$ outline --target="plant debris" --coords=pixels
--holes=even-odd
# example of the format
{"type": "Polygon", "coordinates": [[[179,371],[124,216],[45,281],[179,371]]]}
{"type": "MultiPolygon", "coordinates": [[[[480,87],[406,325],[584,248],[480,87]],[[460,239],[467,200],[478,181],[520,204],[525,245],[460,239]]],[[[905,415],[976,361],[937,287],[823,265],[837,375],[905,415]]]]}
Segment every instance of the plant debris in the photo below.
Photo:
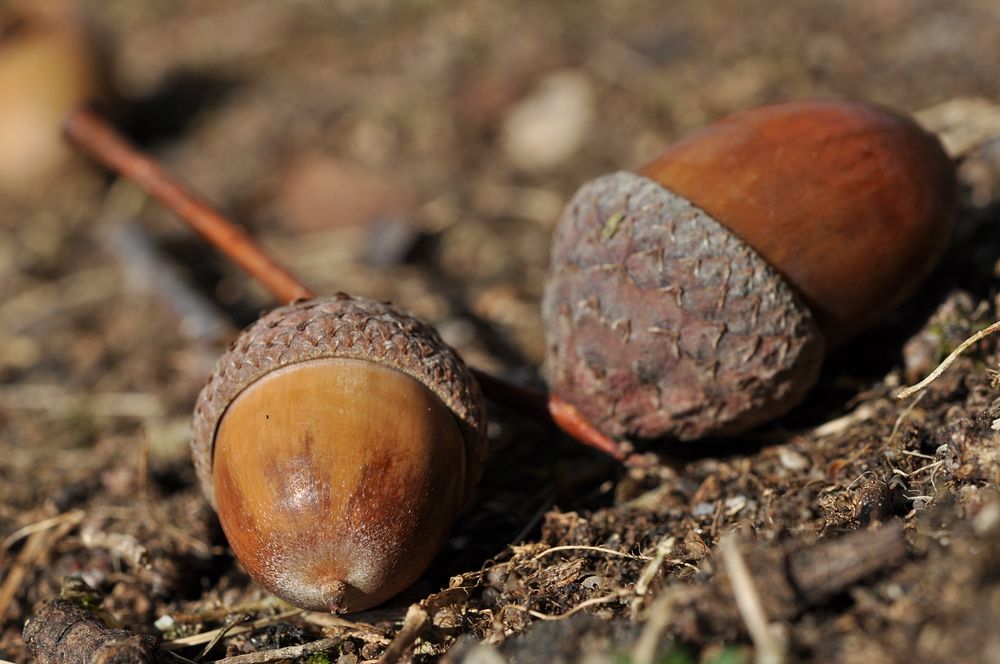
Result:
{"type": "MultiPolygon", "coordinates": [[[[127,648],[165,662],[448,662],[731,663],[756,661],[893,662],[985,661],[1000,648],[1000,392],[1000,341],[984,337],[909,402],[895,399],[898,389],[923,377],[967,338],[1000,319],[1000,86],[995,75],[1000,52],[991,0],[964,0],[946,5],[769,1],[737,19],[723,3],[682,4],[668,12],[654,0],[558,3],[277,2],[224,0],[166,3],[84,2],[108,36],[128,134],[240,221],[320,293],[343,291],[405,307],[433,325],[473,365],[538,385],[545,342],[539,309],[553,226],[573,190],[599,173],[644,163],[671,140],[730,111],[782,99],[838,95],[877,101],[917,116],[959,159],[963,202],[954,245],[917,295],[877,329],[829,357],[815,390],[783,420],[739,437],[698,441],[645,452],[628,467],[561,437],[520,413],[490,404],[491,456],[478,493],[425,577],[383,607],[346,616],[300,611],[258,588],[237,564],[197,483],[189,453],[191,412],[198,391],[230,335],[276,303],[128,186],[86,167],[67,172],[39,202],[3,201],[0,219],[0,659],[19,663],[68,661],[69,649],[127,648]],[[386,185],[405,195],[406,242],[388,261],[369,260],[381,225],[375,212],[337,223],[338,208],[310,211],[310,221],[288,218],[287,191],[303,191],[302,163],[333,163],[351,173],[392,174],[386,185]],[[588,109],[554,157],[511,153],[510,134],[553,79],[569,72],[586,90],[588,109]],[[122,227],[142,227],[140,248],[114,240],[122,227]],[[147,281],[160,268],[170,273],[162,285],[147,281]]],[[[374,210],[370,187],[343,208],[374,210]]]]}

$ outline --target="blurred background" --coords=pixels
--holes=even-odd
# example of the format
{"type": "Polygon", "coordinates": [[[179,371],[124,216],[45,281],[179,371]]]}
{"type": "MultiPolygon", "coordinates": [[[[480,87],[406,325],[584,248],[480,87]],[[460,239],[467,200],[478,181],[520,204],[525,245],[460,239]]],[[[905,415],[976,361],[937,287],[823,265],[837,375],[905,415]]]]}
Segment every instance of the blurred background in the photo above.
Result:
{"type": "MultiPolygon", "coordinates": [[[[473,364],[535,382],[545,347],[537,309],[547,264],[549,236],[565,202],[580,183],[608,170],[637,168],[682,134],[735,110],[802,97],[849,97],[877,102],[918,117],[950,138],[953,154],[971,146],[992,157],[963,165],[967,203],[995,221],[1000,178],[1000,142],[979,139],[1000,135],[1000,4],[993,0],[781,0],[735,1],[591,0],[427,2],[396,0],[183,0],[171,1],[96,0],[91,2],[4,2],[0,11],[0,534],[83,505],[127,505],[144,480],[136,443],[144,439],[165,509],[196,538],[219,538],[193,483],[187,459],[189,411],[212,362],[234,333],[274,302],[144,196],[62,145],[57,130],[64,113],[84,99],[94,100],[131,138],[245,226],[318,292],[344,291],[399,303],[432,322],[473,364]]],[[[57,565],[28,589],[0,593],[0,647],[19,654],[16,634],[32,602],[52,594],[64,570],[57,565]]],[[[175,577],[164,593],[196,598],[201,589],[175,577]]],[[[510,432],[520,426],[509,418],[496,425],[510,432]]],[[[141,607],[122,601],[142,623],[141,607]]],[[[95,578],[111,572],[85,568],[95,578]]]]}
{"type": "MultiPolygon", "coordinates": [[[[2,41],[0,138],[8,176],[0,282],[4,300],[16,299],[43,283],[54,284],[88,264],[109,267],[125,249],[110,249],[105,232],[139,218],[158,249],[179,258],[180,268],[239,325],[253,319],[268,299],[127,186],[111,186],[102,175],[62,169],[69,154],[47,130],[79,99],[95,97],[127,133],[258,235],[320,292],[340,290],[396,301],[442,325],[447,337],[484,364],[534,367],[543,357],[536,308],[547,260],[547,238],[564,202],[581,181],[616,168],[636,168],[681,134],[737,109],[794,98],[837,96],[865,99],[911,113],[959,98],[997,99],[1000,56],[1000,9],[992,2],[709,2],[225,2],[49,2],[8,3],[2,41]],[[20,100],[42,110],[22,112],[20,100]]],[[[2,370],[60,361],[22,324],[20,334],[6,327],[2,370]]],[[[103,306],[119,307],[117,293],[105,292],[103,306]]]]}

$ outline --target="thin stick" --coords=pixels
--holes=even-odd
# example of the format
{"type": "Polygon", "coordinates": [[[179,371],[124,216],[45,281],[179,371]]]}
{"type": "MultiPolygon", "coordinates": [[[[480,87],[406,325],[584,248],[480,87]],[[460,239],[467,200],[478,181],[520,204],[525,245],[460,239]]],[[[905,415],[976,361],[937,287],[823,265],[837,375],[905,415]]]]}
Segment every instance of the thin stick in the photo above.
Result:
{"type": "MultiPolygon", "coordinates": [[[[315,293],[261,248],[246,232],[160,167],[154,159],[135,148],[105,120],[88,108],[80,108],[69,115],[64,125],[64,132],[69,141],[112,170],[121,174],[173,212],[218,250],[231,259],[281,301],[290,302],[303,298],[315,297],[315,293]]],[[[593,427],[577,410],[554,395],[517,385],[477,369],[471,369],[486,396],[495,401],[527,413],[544,423],[553,424],[578,441],[602,451],[619,460],[624,460],[630,448],[606,436],[593,427]]]]}
{"type": "Polygon", "coordinates": [[[379,660],[379,664],[395,664],[403,659],[403,658],[423,632],[427,624],[431,621],[433,616],[419,603],[411,605],[408,609],[401,628],[384,652],[379,660]]]}
{"type": "Polygon", "coordinates": [[[576,545],[564,545],[548,548],[535,556],[530,560],[536,561],[549,554],[562,551],[588,551],[626,558],[628,559],[645,561],[650,559],[648,557],[640,556],[608,548],[594,546],[576,545]]]}
{"type": "Polygon", "coordinates": [[[243,229],[232,222],[208,203],[194,194],[162,169],[154,160],[136,150],[119,134],[91,110],[83,108],[71,114],[65,122],[64,131],[70,141],[111,169],[124,175],[141,189],[179,216],[211,244],[217,247],[282,300],[286,302],[314,296],[313,292],[305,286],[279,263],[264,252],[243,229]]]}
{"type": "Polygon", "coordinates": [[[997,321],[986,328],[977,332],[964,341],[924,379],[915,385],[902,389],[896,395],[898,399],[904,399],[910,397],[915,393],[924,389],[935,380],[966,350],[972,345],[984,338],[995,333],[1000,330],[1000,321],[997,321]]]}
{"type": "Polygon", "coordinates": [[[258,664],[295,659],[334,648],[344,640],[334,637],[300,645],[286,647],[272,650],[233,656],[218,660],[214,660],[213,664],[258,664]]]}
{"type": "Polygon", "coordinates": [[[197,656],[196,661],[202,661],[215,646],[220,641],[224,638],[229,631],[238,626],[240,622],[245,622],[250,616],[246,614],[238,615],[236,618],[219,630],[213,639],[207,643],[197,656]]]}
{"type": "Polygon", "coordinates": [[[565,619],[586,608],[591,606],[608,603],[622,598],[626,594],[625,590],[620,589],[615,591],[608,595],[593,598],[583,601],[565,612],[558,614],[547,614],[529,609],[523,609],[530,615],[544,621],[555,621],[565,619]]]}
{"type": "Polygon", "coordinates": [[[654,555],[643,569],[634,587],[634,596],[631,607],[632,621],[636,620],[649,587],[659,572],[667,556],[672,552],[676,539],[672,536],[664,536],[656,546],[654,555]]]}
{"type": "Polygon", "coordinates": [[[302,609],[293,609],[237,626],[227,626],[176,639],[162,643],[160,647],[166,650],[174,650],[207,643],[212,641],[221,632],[233,636],[255,630],[273,624],[302,613],[302,609]]]}

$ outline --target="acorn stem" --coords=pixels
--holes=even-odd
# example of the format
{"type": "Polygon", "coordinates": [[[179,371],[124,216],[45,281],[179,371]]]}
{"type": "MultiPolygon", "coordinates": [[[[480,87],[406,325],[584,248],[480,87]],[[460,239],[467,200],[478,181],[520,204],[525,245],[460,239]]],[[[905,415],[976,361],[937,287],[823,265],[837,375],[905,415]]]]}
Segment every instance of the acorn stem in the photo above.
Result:
{"type": "MultiPolygon", "coordinates": [[[[70,113],[64,123],[63,132],[71,143],[111,170],[125,177],[176,215],[216,249],[233,261],[279,300],[288,303],[299,299],[315,297],[315,293],[261,247],[248,233],[162,168],[158,162],[132,145],[109,123],[90,108],[82,107],[70,113]]],[[[626,447],[601,433],[582,417],[576,409],[554,395],[516,384],[478,369],[470,368],[485,395],[490,399],[523,412],[546,424],[554,425],[577,441],[606,453],[618,460],[625,459],[626,447]]]]}

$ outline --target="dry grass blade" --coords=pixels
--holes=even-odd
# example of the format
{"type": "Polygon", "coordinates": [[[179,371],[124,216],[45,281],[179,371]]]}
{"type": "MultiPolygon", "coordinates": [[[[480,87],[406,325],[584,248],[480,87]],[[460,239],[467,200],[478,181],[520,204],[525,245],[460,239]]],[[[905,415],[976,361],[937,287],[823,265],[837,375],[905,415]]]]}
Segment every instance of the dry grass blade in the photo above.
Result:
{"type": "Polygon", "coordinates": [[[1000,331],[1000,320],[969,337],[953,350],[926,378],[914,385],[900,390],[896,395],[898,399],[905,399],[924,389],[940,376],[962,354],[972,345],[986,337],[1000,331]]]}
{"type": "Polygon", "coordinates": [[[632,603],[632,615],[633,621],[637,618],[647,591],[661,568],[664,561],[673,549],[675,542],[675,538],[671,536],[666,536],[657,544],[654,555],[650,561],[643,569],[635,586],[635,597],[632,603]]]}
{"type": "Polygon", "coordinates": [[[247,614],[235,614],[224,627],[220,629],[216,635],[211,641],[207,643],[196,658],[196,661],[202,661],[220,640],[221,641],[224,637],[241,623],[246,621],[249,617],[247,614]]]}
{"type": "Polygon", "coordinates": [[[756,664],[780,664],[785,661],[785,645],[777,636],[769,623],[760,598],[748,568],[739,550],[736,540],[732,535],[722,540],[719,546],[724,566],[729,577],[737,606],[756,649],[755,658],[756,664]]]}
{"type": "Polygon", "coordinates": [[[555,615],[546,614],[528,609],[525,611],[530,615],[544,621],[553,621],[565,619],[588,607],[608,603],[617,600],[628,593],[624,590],[618,590],[608,595],[592,598],[584,601],[563,613],[555,615]]]}
{"type": "Polygon", "coordinates": [[[382,638],[382,631],[371,624],[364,622],[349,620],[334,614],[318,612],[304,612],[301,617],[303,621],[321,627],[329,629],[338,629],[377,635],[382,638]]]}
{"type": "MultiPolygon", "coordinates": [[[[924,397],[927,393],[922,393],[902,411],[895,421],[894,425],[887,442],[887,446],[891,445],[895,439],[901,426],[924,397]]],[[[907,451],[903,451],[904,455],[908,453],[907,451]]]]}
{"type": "Polygon", "coordinates": [[[468,594],[463,588],[450,588],[434,594],[415,604],[410,605],[404,618],[402,627],[385,651],[379,661],[380,664],[393,664],[402,660],[433,619],[437,612],[446,607],[451,606],[466,599],[468,594]]]}
{"type": "Polygon", "coordinates": [[[285,660],[289,660],[314,654],[333,648],[342,641],[338,638],[327,638],[317,641],[300,645],[281,648],[272,650],[229,657],[219,660],[214,660],[213,664],[260,664],[285,660]]]}
{"type": "Polygon", "coordinates": [[[229,608],[225,607],[212,608],[194,612],[175,612],[167,615],[176,623],[186,623],[190,624],[222,620],[231,615],[245,613],[252,614],[279,607],[280,601],[272,596],[263,600],[255,601],[229,608]]]}
{"type": "Polygon", "coordinates": [[[80,510],[64,514],[28,527],[34,527],[20,553],[7,573],[0,590],[0,624],[4,623],[4,618],[27,573],[36,562],[44,558],[53,545],[83,520],[84,512],[80,510]]]}
{"type": "Polygon", "coordinates": [[[672,552],[676,539],[672,536],[665,536],[656,546],[655,553],[653,557],[643,570],[635,586],[635,591],[637,595],[644,595],[655,577],[667,556],[672,552]]]}
{"type": "Polygon", "coordinates": [[[77,524],[82,520],[85,514],[83,510],[77,510],[68,512],[34,523],[25,526],[15,531],[5,538],[0,546],[0,553],[6,552],[16,543],[22,539],[36,532],[47,530],[67,521],[72,521],[77,524]]]}
{"type": "Polygon", "coordinates": [[[531,561],[536,561],[549,554],[561,551],[591,551],[625,558],[635,560],[650,560],[645,556],[640,556],[602,547],[577,545],[566,545],[552,547],[534,556],[531,561]]]}
{"type": "Polygon", "coordinates": [[[4,618],[10,605],[30,567],[31,563],[41,557],[47,547],[48,531],[43,530],[34,532],[29,536],[23,548],[7,574],[2,586],[0,586],[0,624],[4,623],[4,618]]]}
{"type": "Polygon", "coordinates": [[[209,643],[221,632],[232,636],[255,630],[275,623],[301,613],[301,609],[295,609],[259,619],[247,624],[237,627],[228,626],[165,642],[160,647],[165,650],[174,650],[209,643]]]}

